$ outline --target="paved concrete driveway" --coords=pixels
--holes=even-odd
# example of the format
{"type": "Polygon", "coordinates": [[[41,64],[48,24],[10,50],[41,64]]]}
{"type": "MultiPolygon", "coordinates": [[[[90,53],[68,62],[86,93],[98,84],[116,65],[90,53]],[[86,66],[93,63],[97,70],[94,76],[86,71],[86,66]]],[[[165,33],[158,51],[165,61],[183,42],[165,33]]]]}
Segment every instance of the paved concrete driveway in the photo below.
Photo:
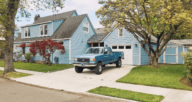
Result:
{"type": "Polygon", "coordinates": [[[74,92],[79,92],[84,93],[91,89],[101,86],[107,86],[112,84],[115,83],[116,80],[124,76],[129,73],[134,66],[123,65],[121,68],[116,68],[115,65],[109,65],[111,66],[106,66],[106,68],[104,68],[103,72],[101,75],[97,75],[92,71],[88,69],[86,69],[82,72],[84,73],[76,73],[74,69],[74,68],[69,69],[51,73],[38,73],[34,75],[26,77],[21,78],[13,79],[14,80],[26,83],[37,85],[41,86],[46,87],[63,90],[74,92]]]}

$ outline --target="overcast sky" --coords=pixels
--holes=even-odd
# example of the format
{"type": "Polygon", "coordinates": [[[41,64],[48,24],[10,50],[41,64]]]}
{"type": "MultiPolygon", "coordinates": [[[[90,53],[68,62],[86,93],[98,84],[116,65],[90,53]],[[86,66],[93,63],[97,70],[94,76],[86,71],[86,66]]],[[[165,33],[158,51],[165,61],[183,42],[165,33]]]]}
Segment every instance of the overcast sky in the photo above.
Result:
{"type": "MultiPolygon", "coordinates": [[[[66,0],[65,3],[65,7],[57,13],[68,12],[66,11],[76,10],[78,14],[79,15],[84,14],[88,14],[89,17],[94,27],[95,28],[99,28],[103,26],[99,24],[99,18],[96,17],[95,12],[103,5],[98,4],[98,0],[66,0]]],[[[19,21],[16,21],[16,25],[19,26],[27,25],[28,24],[32,24],[34,22],[34,18],[36,14],[40,14],[40,17],[49,16],[54,14],[58,14],[56,13],[52,13],[52,11],[51,10],[47,10],[45,11],[28,11],[31,13],[31,17],[29,18],[19,18],[19,21]]]]}

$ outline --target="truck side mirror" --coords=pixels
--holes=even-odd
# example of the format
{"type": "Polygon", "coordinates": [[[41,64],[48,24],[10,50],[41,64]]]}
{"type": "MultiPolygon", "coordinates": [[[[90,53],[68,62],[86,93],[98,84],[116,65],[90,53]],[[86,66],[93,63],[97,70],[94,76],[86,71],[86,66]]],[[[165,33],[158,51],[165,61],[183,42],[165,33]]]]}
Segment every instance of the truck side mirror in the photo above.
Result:
{"type": "Polygon", "coordinates": [[[104,54],[107,54],[108,52],[107,48],[106,50],[105,48],[104,54]]]}

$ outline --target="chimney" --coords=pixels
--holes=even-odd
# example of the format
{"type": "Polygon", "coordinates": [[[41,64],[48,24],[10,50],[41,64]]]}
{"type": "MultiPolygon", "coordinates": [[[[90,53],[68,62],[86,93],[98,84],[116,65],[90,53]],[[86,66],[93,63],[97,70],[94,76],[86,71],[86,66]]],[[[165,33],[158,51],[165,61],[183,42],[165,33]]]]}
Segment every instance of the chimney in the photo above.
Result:
{"type": "Polygon", "coordinates": [[[38,13],[36,16],[35,14],[34,21],[35,21],[39,19],[40,17],[40,15],[38,13]]]}

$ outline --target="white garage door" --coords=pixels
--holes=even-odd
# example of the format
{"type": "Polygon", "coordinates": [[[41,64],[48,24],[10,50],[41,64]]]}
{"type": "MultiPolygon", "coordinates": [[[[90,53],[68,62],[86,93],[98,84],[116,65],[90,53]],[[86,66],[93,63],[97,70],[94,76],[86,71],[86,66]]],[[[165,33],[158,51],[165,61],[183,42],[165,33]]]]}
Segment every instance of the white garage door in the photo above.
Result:
{"type": "Polygon", "coordinates": [[[122,52],[124,52],[124,59],[122,59],[122,64],[132,64],[132,46],[130,45],[111,45],[112,51],[117,52],[117,51],[122,52]]]}

